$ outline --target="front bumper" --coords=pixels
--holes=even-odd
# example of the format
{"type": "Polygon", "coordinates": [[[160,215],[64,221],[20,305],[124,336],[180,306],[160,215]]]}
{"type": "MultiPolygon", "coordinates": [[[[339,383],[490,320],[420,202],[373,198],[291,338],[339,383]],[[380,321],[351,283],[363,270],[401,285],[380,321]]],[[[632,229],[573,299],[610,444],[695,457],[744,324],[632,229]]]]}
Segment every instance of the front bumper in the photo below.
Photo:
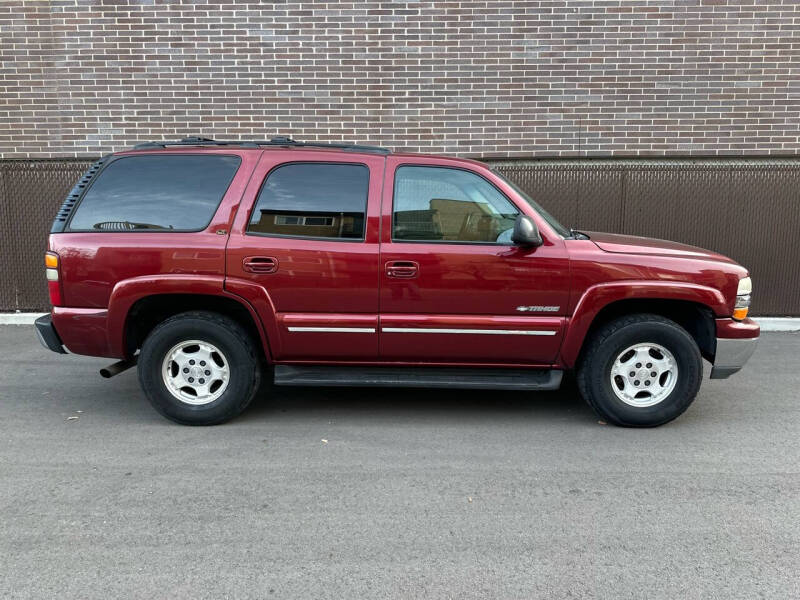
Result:
{"type": "Polygon", "coordinates": [[[716,343],[716,351],[714,363],[710,376],[711,379],[724,379],[737,372],[741,369],[754,352],[757,346],[758,338],[743,338],[737,339],[717,338],[716,343]]]}
{"type": "Polygon", "coordinates": [[[755,350],[760,332],[760,327],[758,323],[749,318],[739,321],[728,318],[718,318],[716,322],[716,350],[710,377],[714,379],[721,379],[726,378],[740,370],[755,350]]]}
{"type": "Polygon", "coordinates": [[[66,352],[62,342],[53,324],[51,315],[47,314],[36,319],[35,325],[37,336],[43,346],[55,352],[65,354],[66,352]]]}

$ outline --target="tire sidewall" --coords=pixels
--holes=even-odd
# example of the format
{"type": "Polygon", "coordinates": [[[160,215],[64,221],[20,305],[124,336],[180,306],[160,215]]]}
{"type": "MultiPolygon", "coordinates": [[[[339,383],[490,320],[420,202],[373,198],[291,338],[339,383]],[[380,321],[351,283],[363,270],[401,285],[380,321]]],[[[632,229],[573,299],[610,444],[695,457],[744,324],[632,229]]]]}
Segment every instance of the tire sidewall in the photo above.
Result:
{"type": "Polygon", "coordinates": [[[257,382],[258,368],[248,347],[224,325],[198,318],[186,317],[162,324],[155,329],[144,342],[139,359],[139,378],[143,389],[156,410],[171,420],[184,424],[215,424],[229,419],[239,413],[253,392],[253,387],[257,382]],[[202,405],[193,405],[182,402],[169,391],[162,378],[162,365],[167,353],[176,345],[186,340],[200,340],[208,342],[217,347],[224,356],[229,367],[230,375],[227,387],[221,396],[212,402],[202,405]]]}
{"type": "Polygon", "coordinates": [[[614,421],[620,424],[635,426],[654,426],[670,421],[684,412],[697,394],[702,376],[702,362],[699,350],[690,335],[681,328],[655,321],[628,325],[613,333],[604,340],[601,347],[593,358],[593,363],[590,367],[590,385],[595,395],[595,399],[614,421]],[[629,347],[640,343],[654,343],[662,346],[671,352],[676,362],[678,373],[675,387],[667,397],[657,404],[647,407],[637,407],[627,404],[618,398],[612,387],[610,373],[614,362],[621,352],[629,347]]]}

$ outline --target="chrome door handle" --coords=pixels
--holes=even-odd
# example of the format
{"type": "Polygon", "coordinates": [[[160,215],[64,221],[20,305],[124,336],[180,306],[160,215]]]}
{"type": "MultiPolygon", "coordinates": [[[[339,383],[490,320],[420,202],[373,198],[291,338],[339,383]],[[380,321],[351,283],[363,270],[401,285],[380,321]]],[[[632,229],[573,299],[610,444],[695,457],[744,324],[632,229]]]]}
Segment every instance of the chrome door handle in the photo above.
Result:
{"type": "Polygon", "coordinates": [[[268,274],[276,272],[278,268],[278,260],[272,257],[260,256],[251,256],[243,259],[243,270],[248,272],[260,274],[268,274]]]}
{"type": "Polygon", "coordinates": [[[419,266],[416,262],[410,261],[391,261],[386,263],[386,274],[388,277],[399,278],[415,278],[418,274],[419,266]]]}

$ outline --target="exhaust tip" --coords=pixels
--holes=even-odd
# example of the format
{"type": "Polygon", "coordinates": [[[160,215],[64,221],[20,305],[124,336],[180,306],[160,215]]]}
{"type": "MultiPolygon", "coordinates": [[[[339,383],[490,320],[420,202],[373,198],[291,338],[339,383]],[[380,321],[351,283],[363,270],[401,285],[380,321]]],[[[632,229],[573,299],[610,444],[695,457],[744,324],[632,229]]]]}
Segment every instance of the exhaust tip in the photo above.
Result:
{"type": "Polygon", "coordinates": [[[104,378],[110,378],[136,365],[138,360],[138,356],[134,356],[131,360],[121,360],[106,367],[99,370],[100,375],[104,378]]]}

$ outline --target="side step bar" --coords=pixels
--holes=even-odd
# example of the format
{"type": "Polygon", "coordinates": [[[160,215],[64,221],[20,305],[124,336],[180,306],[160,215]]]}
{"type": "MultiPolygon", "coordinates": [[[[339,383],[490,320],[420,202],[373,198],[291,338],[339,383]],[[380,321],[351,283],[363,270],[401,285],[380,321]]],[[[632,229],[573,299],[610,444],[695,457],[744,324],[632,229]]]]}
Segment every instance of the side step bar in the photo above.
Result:
{"type": "Polygon", "coordinates": [[[563,370],[531,369],[484,369],[424,367],[357,367],[276,365],[275,370],[275,384],[289,386],[345,386],[350,387],[385,386],[431,388],[459,388],[513,390],[555,390],[560,386],[563,370]]]}

